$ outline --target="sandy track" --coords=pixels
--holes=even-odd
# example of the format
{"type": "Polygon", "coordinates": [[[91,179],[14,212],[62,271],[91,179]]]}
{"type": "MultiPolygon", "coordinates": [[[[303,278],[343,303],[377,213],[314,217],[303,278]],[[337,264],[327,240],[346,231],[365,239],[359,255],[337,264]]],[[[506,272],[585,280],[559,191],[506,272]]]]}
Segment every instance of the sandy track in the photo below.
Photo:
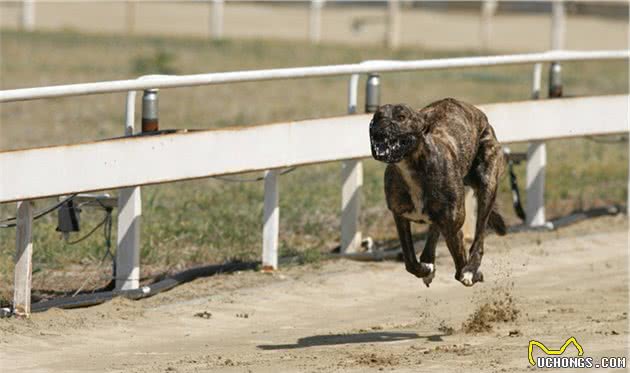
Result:
{"type": "Polygon", "coordinates": [[[404,271],[403,264],[394,262],[364,263],[345,261],[327,262],[317,267],[292,267],[272,276],[250,272],[199,280],[153,298],[138,302],[118,300],[93,308],[70,311],[55,310],[35,315],[31,321],[0,320],[0,360],[3,372],[22,371],[126,371],[140,372],[173,371],[186,372],[210,370],[269,372],[286,371],[420,371],[513,372],[528,371],[527,348],[529,339],[537,339],[556,349],[570,336],[575,336],[589,356],[628,356],[627,221],[617,219],[611,232],[559,236],[555,233],[513,235],[507,238],[490,237],[483,267],[488,281],[469,290],[452,279],[452,266],[445,247],[439,246],[437,278],[430,289],[404,271]],[[462,325],[481,303],[504,300],[511,297],[519,314],[516,322],[496,322],[491,331],[474,334],[463,332],[462,325]],[[211,318],[195,317],[196,312],[211,312],[211,318]]]}

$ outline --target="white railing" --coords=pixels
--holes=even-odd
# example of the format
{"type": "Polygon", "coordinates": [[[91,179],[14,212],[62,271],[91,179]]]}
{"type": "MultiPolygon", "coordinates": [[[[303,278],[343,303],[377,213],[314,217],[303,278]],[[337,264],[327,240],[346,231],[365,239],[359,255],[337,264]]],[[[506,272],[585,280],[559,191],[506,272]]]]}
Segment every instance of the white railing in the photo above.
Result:
{"type": "Polygon", "coordinates": [[[242,82],[334,76],[375,72],[395,72],[467,68],[506,65],[518,65],[539,63],[618,59],[628,59],[630,55],[629,50],[607,50],[603,51],[552,51],[548,52],[508,55],[403,61],[368,61],[364,63],[339,65],[258,70],[175,76],[156,76],[149,79],[136,79],[30,88],[16,89],[0,91],[0,102],[5,102],[60,97],[108,93],[159,88],[187,87],[242,82]]]}
{"type": "MultiPolygon", "coordinates": [[[[0,202],[18,201],[17,252],[15,306],[28,314],[30,303],[30,273],[32,209],[31,199],[87,191],[122,188],[119,197],[117,265],[117,289],[137,288],[139,276],[139,225],[141,213],[140,185],[150,184],[259,170],[271,170],[265,173],[265,195],[263,239],[263,267],[277,268],[278,218],[278,168],[344,160],[342,199],[342,249],[350,252],[362,242],[358,220],[362,172],[359,159],[370,156],[368,133],[369,115],[352,115],[343,117],[284,123],[234,130],[219,130],[117,139],[82,144],[0,152],[0,202]],[[79,179],[67,174],[69,170],[81,170],[79,179]]],[[[102,93],[128,91],[125,136],[134,133],[135,90],[193,86],[234,82],[314,77],[351,74],[348,109],[351,114],[356,111],[358,73],[406,71],[586,60],[629,59],[630,50],[615,51],[574,52],[562,51],[517,55],[409,61],[369,61],[358,64],[176,76],[151,76],[140,79],[8,90],[0,91],[0,102],[5,102],[102,93]]],[[[489,105],[482,106],[502,142],[540,141],[555,138],[627,132],[628,96],[622,95],[489,105]]],[[[545,170],[537,165],[532,170],[536,176],[545,170]]]]}
{"type": "MultiPolygon", "coordinates": [[[[0,167],[2,178],[0,203],[93,191],[171,182],[199,178],[371,157],[368,130],[371,114],[361,114],[263,125],[234,129],[206,130],[127,138],[126,137],[75,144],[0,152],[0,167]]],[[[607,135],[627,132],[628,94],[518,102],[480,105],[492,124],[499,140],[504,143],[513,143],[596,135],[607,135]]]]}

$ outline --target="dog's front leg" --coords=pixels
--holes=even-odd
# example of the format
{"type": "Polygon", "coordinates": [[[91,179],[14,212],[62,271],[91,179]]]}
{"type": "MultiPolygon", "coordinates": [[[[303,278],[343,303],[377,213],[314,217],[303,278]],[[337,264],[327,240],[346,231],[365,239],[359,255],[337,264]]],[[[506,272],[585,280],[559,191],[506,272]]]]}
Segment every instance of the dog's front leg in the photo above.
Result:
{"type": "Polygon", "coordinates": [[[422,266],[417,260],[414,246],[411,231],[410,221],[401,216],[394,214],[394,217],[401,245],[403,256],[405,262],[406,270],[417,277],[422,278],[431,274],[432,270],[427,266],[422,266]]]}
{"type": "MultiPolygon", "coordinates": [[[[465,254],[465,250],[463,240],[463,234],[460,228],[455,229],[449,226],[442,231],[444,237],[448,248],[450,252],[454,262],[456,271],[455,275],[455,279],[461,282],[462,281],[461,277],[463,269],[467,264],[467,260],[465,254]]],[[[471,286],[465,283],[463,285],[471,286]]]]}
{"type": "Polygon", "coordinates": [[[435,276],[435,252],[437,244],[439,239],[440,233],[439,228],[435,224],[431,224],[429,227],[428,233],[424,248],[420,257],[420,266],[428,268],[430,272],[427,276],[423,278],[423,281],[428,288],[432,281],[435,276]]]}

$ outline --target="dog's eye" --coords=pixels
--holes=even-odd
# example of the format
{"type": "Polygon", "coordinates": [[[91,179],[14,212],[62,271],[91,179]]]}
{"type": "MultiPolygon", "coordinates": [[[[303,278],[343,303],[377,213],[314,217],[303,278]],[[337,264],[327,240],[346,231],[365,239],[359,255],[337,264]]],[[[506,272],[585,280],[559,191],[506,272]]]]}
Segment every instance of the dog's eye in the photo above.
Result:
{"type": "Polygon", "coordinates": [[[406,118],[407,117],[403,114],[399,114],[397,117],[397,120],[400,121],[404,121],[406,118]]]}

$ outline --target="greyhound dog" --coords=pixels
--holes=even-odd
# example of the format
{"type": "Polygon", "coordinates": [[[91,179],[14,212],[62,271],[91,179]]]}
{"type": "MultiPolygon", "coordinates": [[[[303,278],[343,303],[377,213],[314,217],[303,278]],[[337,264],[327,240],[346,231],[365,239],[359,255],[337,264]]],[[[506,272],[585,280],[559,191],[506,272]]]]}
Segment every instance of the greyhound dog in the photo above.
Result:
{"type": "Polygon", "coordinates": [[[447,98],[431,104],[420,110],[415,110],[405,104],[383,105],[378,108],[370,124],[370,138],[372,155],[377,160],[388,164],[385,171],[384,183],[387,206],[393,214],[402,248],[406,270],[423,280],[426,286],[430,285],[435,275],[435,248],[441,233],[455,263],[455,278],[467,287],[483,280],[483,274],[479,269],[484,251],[485,228],[489,226],[502,236],[506,233],[506,225],[495,204],[499,179],[504,170],[504,157],[494,132],[484,113],[472,105],[451,98],[447,98]],[[476,197],[477,210],[474,237],[467,257],[461,228],[465,220],[465,195],[471,189],[476,197]],[[410,222],[430,224],[425,245],[418,263],[413,243],[410,222]]]}

